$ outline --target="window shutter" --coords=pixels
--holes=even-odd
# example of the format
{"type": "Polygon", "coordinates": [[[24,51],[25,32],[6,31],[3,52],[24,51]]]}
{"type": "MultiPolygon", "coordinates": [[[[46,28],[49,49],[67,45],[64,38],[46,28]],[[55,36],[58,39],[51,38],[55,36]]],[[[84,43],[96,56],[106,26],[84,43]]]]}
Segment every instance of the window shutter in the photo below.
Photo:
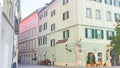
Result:
{"type": "Polygon", "coordinates": [[[54,31],[55,29],[55,23],[54,25],[54,31]]]}
{"type": "Polygon", "coordinates": [[[99,1],[102,2],[102,0],[99,1]]]}
{"type": "Polygon", "coordinates": [[[104,33],[102,29],[101,32],[102,39],[104,39],[104,33]]]}
{"type": "Polygon", "coordinates": [[[95,29],[95,36],[96,40],[98,36],[97,33],[97,29],[95,29]]]}
{"type": "Polygon", "coordinates": [[[69,17],[69,11],[67,11],[67,20],[69,17]]]}
{"type": "Polygon", "coordinates": [[[106,31],[107,41],[109,39],[108,32],[109,31],[106,31]]]}
{"type": "Polygon", "coordinates": [[[65,13],[63,13],[63,20],[65,20],[65,13]]]}
{"type": "Polygon", "coordinates": [[[54,43],[53,43],[55,47],[55,38],[54,40],[54,43]]]}
{"type": "Polygon", "coordinates": [[[43,36],[43,46],[45,44],[45,40],[43,36]]]}
{"type": "Polygon", "coordinates": [[[50,41],[51,43],[51,47],[52,45],[52,40],[50,41]]]}
{"type": "Polygon", "coordinates": [[[63,0],[63,5],[65,5],[65,0],[63,0]]]}
{"type": "Polygon", "coordinates": [[[69,30],[67,30],[67,38],[69,38],[69,30]]]}
{"type": "Polygon", "coordinates": [[[110,4],[112,5],[112,0],[110,0],[110,4]]]}
{"type": "Polygon", "coordinates": [[[119,8],[120,6],[120,1],[119,3],[119,8]]]}
{"type": "Polygon", "coordinates": [[[115,12],[115,20],[117,23],[117,14],[115,12]]]}
{"type": "Polygon", "coordinates": [[[114,31],[112,31],[112,37],[114,37],[114,31]]]}
{"type": "Polygon", "coordinates": [[[107,0],[105,0],[105,4],[107,4],[107,0]]]}
{"type": "Polygon", "coordinates": [[[88,38],[88,30],[89,29],[85,28],[85,37],[88,38]]]}
{"type": "Polygon", "coordinates": [[[94,38],[94,29],[92,29],[92,38],[94,38]]]}
{"type": "Polygon", "coordinates": [[[114,0],[114,6],[116,6],[116,0],[114,0]]]}
{"type": "Polygon", "coordinates": [[[40,46],[40,39],[38,37],[38,43],[40,46]]]}
{"type": "Polygon", "coordinates": [[[63,38],[65,38],[65,31],[63,31],[63,38]]]}

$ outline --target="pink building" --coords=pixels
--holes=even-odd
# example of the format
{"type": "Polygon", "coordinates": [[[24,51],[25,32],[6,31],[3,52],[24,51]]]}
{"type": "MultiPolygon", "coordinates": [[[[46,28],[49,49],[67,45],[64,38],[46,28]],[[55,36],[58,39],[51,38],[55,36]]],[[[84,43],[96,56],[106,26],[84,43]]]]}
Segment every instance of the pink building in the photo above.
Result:
{"type": "Polygon", "coordinates": [[[38,43],[37,44],[38,40],[37,42],[38,30],[38,14],[37,10],[31,14],[24,19],[19,23],[19,39],[18,48],[20,49],[19,52],[19,61],[21,61],[21,63],[25,63],[32,64],[37,63],[34,61],[36,58],[37,47],[38,43]]]}

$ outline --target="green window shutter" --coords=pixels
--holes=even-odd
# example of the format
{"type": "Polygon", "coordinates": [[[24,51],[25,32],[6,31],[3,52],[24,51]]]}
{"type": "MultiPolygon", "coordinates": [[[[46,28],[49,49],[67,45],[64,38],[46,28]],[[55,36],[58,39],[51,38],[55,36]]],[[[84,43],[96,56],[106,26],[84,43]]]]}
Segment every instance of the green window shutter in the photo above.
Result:
{"type": "Polygon", "coordinates": [[[55,38],[54,40],[54,47],[55,45],[55,38]]]}
{"type": "Polygon", "coordinates": [[[109,31],[106,31],[107,41],[109,39],[108,32],[109,31]]]}
{"type": "Polygon", "coordinates": [[[63,13],[63,20],[65,20],[65,13],[63,13]]]}
{"type": "Polygon", "coordinates": [[[114,31],[112,31],[112,37],[114,37],[114,31]]]}
{"type": "Polygon", "coordinates": [[[117,23],[117,14],[115,12],[115,20],[117,23]]]}
{"type": "Polygon", "coordinates": [[[85,37],[88,38],[88,30],[89,29],[85,28],[85,37]]]}
{"type": "Polygon", "coordinates": [[[38,43],[40,46],[40,39],[38,39],[38,43]]]}
{"type": "Polygon", "coordinates": [[[116,0],[114,0],[114,6],[116,6],[116,0]]]}
{"type": "Polygon", "coordinates": [[[67,19],[69,19],[69,11],[67,11],[67,19]]]}
{"type": "Polygon", "coordinates": [[[55,30],[55,23],[54,25],[54,29],[52,30],[55,30]]]}
{"type": "Polygon", "coordinates": [[[47,44],[47,37],[45,37],[45,44],[47,44]]]}
{"type": "Polygon", "coordinates": [[[43,46],[45,43],[44,37],[43,36],[43,46]]]}
{"type": "Polygon", "coordinates": [[[105,4],[107,4],[107,0],[105,0],[105,4]]]}
{"type": "Polygon", "coordinates": [[[52,40],[50,41],[51,43],[51,47],[52,45],[52,40]]]}
{"type": "Polygon", "coordinates": [[[97,29],[95,29],[95,36],[96,40],[98,36],[97,33],[97,29]]]}
{"type": "Polygon", "coordinates": [[[101,32],[102,39],[104,39],[104,33],[102,29],[101,32]]]}
{"type": "Polygon", "coordinates": [[[94,29],[92,29],[92,38],[94,38],[94,29]]]}
{"type": "Polygon", "coordinates": [[[67,30],[67,38],[69,38],[69,30],[67,30]]]}
{"type": "Polygon", "coordinates": [[[63,31],[63,38],[65,38],[65,31],[63,31]]]}
{"type": "Polygon", "coordinates": [[[120,6],[120,1],[119,3],[119,8],[120,6]]]}
{"type": "Polygon", "coordinates": [[[112,5],[112,0],[110,0],[110,5],[112,5]]]}

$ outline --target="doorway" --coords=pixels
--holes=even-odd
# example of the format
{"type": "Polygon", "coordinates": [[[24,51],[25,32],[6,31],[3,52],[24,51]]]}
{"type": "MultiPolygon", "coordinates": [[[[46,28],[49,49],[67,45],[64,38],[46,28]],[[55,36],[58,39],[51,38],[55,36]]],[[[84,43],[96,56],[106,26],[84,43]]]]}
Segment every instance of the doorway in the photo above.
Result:
{"type": "Polygon", "coordinates": [[[87,58],[87,64],[91,64],[89,65],[92,66],[95,64],[95,55],[91,52],[89,52],[87,58]]]}

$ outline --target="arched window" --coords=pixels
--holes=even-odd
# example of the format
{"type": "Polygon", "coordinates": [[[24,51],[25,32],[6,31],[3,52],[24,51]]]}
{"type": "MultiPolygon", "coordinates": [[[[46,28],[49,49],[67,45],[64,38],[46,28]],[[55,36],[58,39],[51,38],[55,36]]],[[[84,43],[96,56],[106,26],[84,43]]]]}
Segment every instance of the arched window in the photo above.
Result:
{"type": "Polygon", "coordinates": [[[101,66],[102,62],[102,53],[100,51],[98,54],[98,62],[101,66]]]}

